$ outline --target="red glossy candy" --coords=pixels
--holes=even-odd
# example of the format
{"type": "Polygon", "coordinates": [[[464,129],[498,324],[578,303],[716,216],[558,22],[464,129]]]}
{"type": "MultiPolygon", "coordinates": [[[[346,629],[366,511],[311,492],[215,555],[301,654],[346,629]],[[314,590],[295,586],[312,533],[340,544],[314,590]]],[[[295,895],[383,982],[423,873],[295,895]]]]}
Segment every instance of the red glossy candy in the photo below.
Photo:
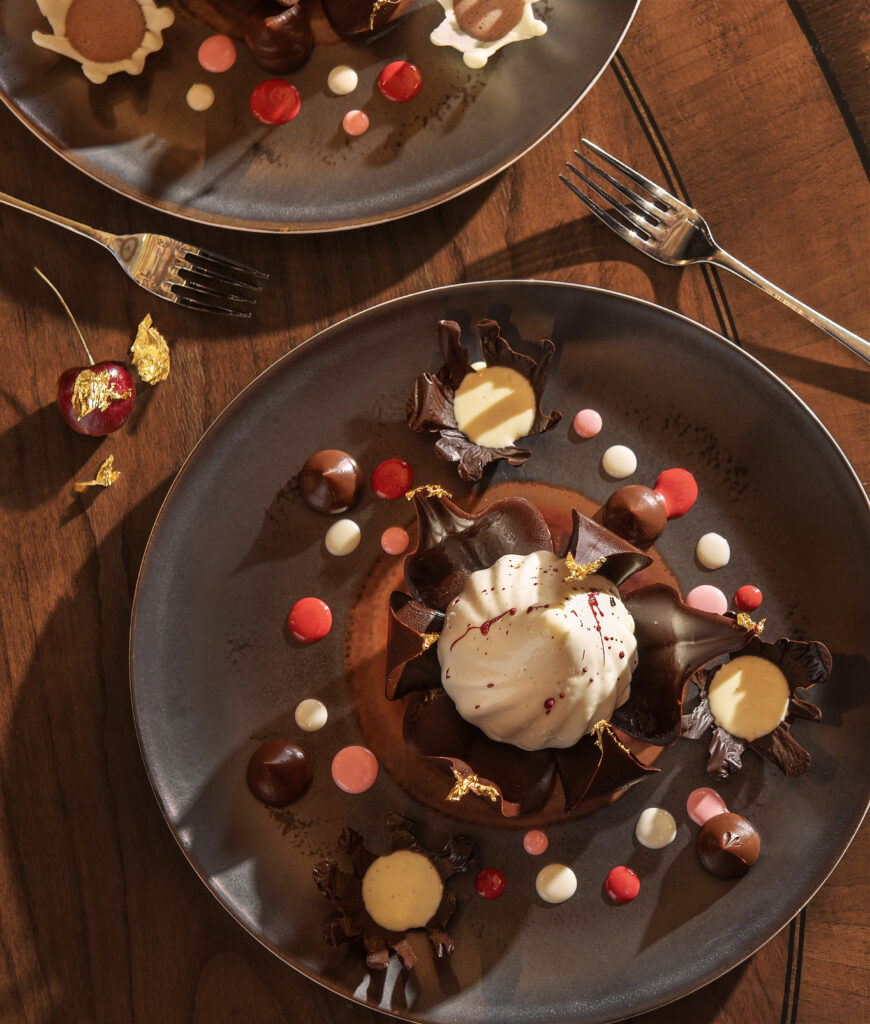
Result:
{"type": "Polygon", "coordinates": [[[760,589],[751,585],[744,585],[737,590],[734,596],[734,604],[740,611],[750,612],[758,608],[762,602],[763,596],[760,589]]]}
{"type": "Polygon", "coordinates": [[[400,497],[412,488],[413,482],[413,471],[408,463],[398,458],[393,458],[381,462],[373,471],[371,481],[372,490],[379,497],[392,500],[400,497]]]}
{"type": "Polygon", "coordinates": [[[380,91],[385,98],[394,102],[406,102],[417,96],[422,86],[422,75],[417,67],[406,61],[396,61],[387,65],[381,72],[378,78],[378,86],[380,91]]]}
{"type": "Polygon", "coordinates": [[[698,486],[693,476],[688,470],[678,468],[664,470],[658,477],[654,489],[664,500],[668,519],[683,516],[696,502],[698,495],[698,486]]]}
{"type": "Polygon", "coordinates": [[[282,79],[269,79],[257,85],[250,96],[250,108],[255,117],[263,123],[272,126],[284,124],[297,116],[302,105],[298,90],[291,84],[282,79]]]}
{"type": "Polygon", "coordinates": [[[502,872],[494,868],[485,868],[478,873],[475,880],[475,887],[478,894],[484,898],[491,900],[499,898],[504,892],[506,885],[506,879],[502,872]]]}
{"type": "Polygon", "coordinates": [[[626,903],[631,901],[639,894],[640,882],[638,876],[633,870],[625,866],[620,866],[611,870],[607,877],[605,885],[608,896],[617,903],[626,903]]]}
{"type": "Polygon", "coordinates": [[[332,625],[332,614],[328,605],[320,599],[315,597],[306,597],[296,602],[290,612],[288,618],[288,626],[293,636],[298,640],[305,643],[314,643],[327,635],[332,625]]]}

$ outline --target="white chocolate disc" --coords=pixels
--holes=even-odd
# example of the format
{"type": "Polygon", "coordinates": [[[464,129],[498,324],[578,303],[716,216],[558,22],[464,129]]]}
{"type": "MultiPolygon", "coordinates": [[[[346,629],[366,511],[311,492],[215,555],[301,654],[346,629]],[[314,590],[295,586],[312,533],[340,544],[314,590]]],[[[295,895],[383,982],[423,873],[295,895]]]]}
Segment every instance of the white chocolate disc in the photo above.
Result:
{"type": "Polygon", "coordinates": [[[564,864],[552,863],[541,869],[536,877],[536,890],[539,897],[547,903],[556,904],[564,902],[575,894],[577,887],[577,877],[573,870],[564,864]]]}
{"type": "Polygon", "coordinates": [[[676,835],[676,823],[672,814],[663,808],[649,807],[644,810],[639,817],[636,827],[635,834],[639,843],[648,849],[660,849],[665,847],[673,841],[676,835]]]}
{"type": "Polygon", "coordinates": [[[368,868],[362,882],[362,894],[365,908],[376,923],[390,931],[401,932],[411,928],[424,927],[436,913],[443,897],[443,883],[437,870],[425,855],[408,850],[398,850],[391,854],[376,859],[368,868]]]}
{"type": "Polygon", "coordinates": [[[215,96],[213,89],[208,85],[204,83],[196,83],[189,88],[186,97],[186,101],[189,107],[197,112],[201,112],[210,108],[214,104],[215,96]]]}
{"type": "Polygon", "coordinates": [[[625,478],[633,474],[637,468],[637,457],[631,449],[623,445],[616,445],[608,448],[602,455],[602,466],[605,472],[610,476],[617,479],[625,478]]]}
{"type": "Polygon", "coordinates": [[[770,733],[780,724],[787,713],[790,689],[785,676],[778,666],[765,659],[751,655],[745,655],[733,659],[717,670],[708,688],[708,698],[711,713],[718,724],[732,735],[750,742],[770,733]]]}
{"type": "Polygon", "coordinates": [[[326,725],[328,717],[327,708],[322,702],[314,698],[306,698],[298,704],[295,711],[295,720],[298,727],[306,732],[313,732],[318,731],[326,725]]]}
{"type": "Polygon", "coordinates": [[[352,68],[345,65],[339,65],[331,69],[328,75],[327,82],[329,90],[336,95],[347,95],[353,92],[357,88],[358,82],[358,73],[352,68]]]}
{"type": "Polygon", "coordinates": [[[696,556],[701,565],[712,570],[724,567],[730,561],[730,547],[728,541],[719,534],[711,532],[703,535],[697,543],[696,556]]]}
{"type": "Polygon", "coordinates": [[[467,374],[454,395],[454,412],[458,428],[474,443],[487,447],[503,447],[511,445],[519,438],[528,435],[534,423],[536,404],[535,395],[527,379],[515,370],[501,366],[485,366],[481,369],[467,374]]]}
{"type": "Polygon", "coordinates": [[[361,540],[361,530],[357,523],[349,519],[340,519],[333,523],[327,531],[324,540],[327,551],[331,554],[337,556],[345,556],[355,551],[361,540]]]}

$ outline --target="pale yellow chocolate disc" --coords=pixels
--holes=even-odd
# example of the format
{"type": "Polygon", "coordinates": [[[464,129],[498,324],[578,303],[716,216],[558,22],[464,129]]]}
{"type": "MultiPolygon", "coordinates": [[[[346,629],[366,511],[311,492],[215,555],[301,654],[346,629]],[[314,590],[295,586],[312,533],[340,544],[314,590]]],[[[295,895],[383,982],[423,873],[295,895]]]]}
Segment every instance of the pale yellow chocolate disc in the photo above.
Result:
{"type": "Polygon", "coordinates": [[[752,741],[773,731],[786,716],[790,691],[785,675],[778,667],[767,660],[756,656],[746,655],[732,660],[717,670],[709,686],[708,695],[710,710],[717,724],[736,737],[752,741]]]}
{"type": "Polygon", "coordinates": [[[527,379],[510,367],[486,366],[481,369],[467,374],[454,395],[454,411],[458,427],[473,443],[486,447],[502,447],[511,445],[519,438],[528,435],[534,423],[536,403],[534,392],[527,379]]]}
{"type": "Polygon", "coordinates": [[[399,932],[425,926],[437,911],[443,897],[443,883],[437,870],[426,856],[409,850],[400,850],[388,855],[377,858],[367,870],[362,883],[362,894],[365,908],[376,923],[387,930],[399,932]]]}

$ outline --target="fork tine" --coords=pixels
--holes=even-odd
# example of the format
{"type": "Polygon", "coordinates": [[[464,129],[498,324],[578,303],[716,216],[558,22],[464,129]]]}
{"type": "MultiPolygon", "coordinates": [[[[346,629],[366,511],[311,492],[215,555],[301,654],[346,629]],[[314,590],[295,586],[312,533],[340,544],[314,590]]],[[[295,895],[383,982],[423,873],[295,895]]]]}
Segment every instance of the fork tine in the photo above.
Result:
{"type": "Polygon", "coordinates": [[[639,221],[643,214],[634,211],[599,187],[592,179],[572,164],[567,162],[566,166],[604,200],[621,213],[631,226],[644,235],[645,239],[650,237],[650,230],[652,226],[646,227],[639,221]]]}
{"type": "Polygon", "coordinates": [[[199,257],[225,269],[238,271],[265,280],[270,276],[266,273],[205,249],[195,247],[191,247],[189,250],[189,256],[199,257]]]}
{"type": "Polygon", "coordinates": [[[233,292],[210,287],[206,284],[198,280],[187,278],[183,278],[171,286],[174,290],[175,287],[184,287],[191,291],[221,299],[243,303],[248,303],[252,304],[256,302],[256,296],[244,295],[233,292]]]}
{"type": "Polygon", "coordinates": [[[663,212],[651,201],[637,194],[615,178],[599,167],[581,153],[575,149],[573,154],[585,163],[588,167],[600,176],[639,208],[650,215],[649,219],[656,224],[660,223],[663,212]]]}
{"type": "Polygon", "coordinates": [[[246,288],[258,293],[262,291],[262,284],[245,280],[231,272],[227,273],[223,267],[217,267],[204,263],[195,262],[196,258],[188,255],[183,261],[177,261],[175,269],[178,271],[182,270],[196,274],[205,279],[223,283],[232,287],[246,288]]]}
{"type": "Polygon", "coordinates": [[[558,174],[560,179],[591,211],[597,217],[618,235],[631,244],[636,246],[641,240],[637,234],[629,230],[625,224],[615,218],[608,212],[601,207],[589,197],[564,175],[558,174]]]}
{"type": "Polygon", "coordinates": [[[182,294],[174,290],[175,286],[173,286],[172,299],[170,300],[181,306],[199,311],[208,312],[220,315],[243,318],[251,318],[253,312],[237,310],[200,301],[194,297],[182,294]]]}
{"type": "Polygon", "coordinates": [[[675,197],[655,183],[608,153],[596,144],[584,137],[581,141],[613,166],[620,170],[628,177],[666,205],[676,208],[682,208],[683,204],[675,197]]]}

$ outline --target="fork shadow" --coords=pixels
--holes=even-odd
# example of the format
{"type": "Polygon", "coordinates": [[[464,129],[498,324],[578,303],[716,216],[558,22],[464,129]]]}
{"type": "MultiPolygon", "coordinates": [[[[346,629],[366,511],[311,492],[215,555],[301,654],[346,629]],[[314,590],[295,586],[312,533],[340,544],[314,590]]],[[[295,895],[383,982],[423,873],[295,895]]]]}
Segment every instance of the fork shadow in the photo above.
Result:
{"type": "Polygon", "coordinates": [[[866,366],[855,357],[849,366],[835,365],[824,360],[783,351],[761,344],[751,344],[747,350],[780,377],[797,380],[866,404],[870,403],[870,373],[866,372],[866,366]]]}

